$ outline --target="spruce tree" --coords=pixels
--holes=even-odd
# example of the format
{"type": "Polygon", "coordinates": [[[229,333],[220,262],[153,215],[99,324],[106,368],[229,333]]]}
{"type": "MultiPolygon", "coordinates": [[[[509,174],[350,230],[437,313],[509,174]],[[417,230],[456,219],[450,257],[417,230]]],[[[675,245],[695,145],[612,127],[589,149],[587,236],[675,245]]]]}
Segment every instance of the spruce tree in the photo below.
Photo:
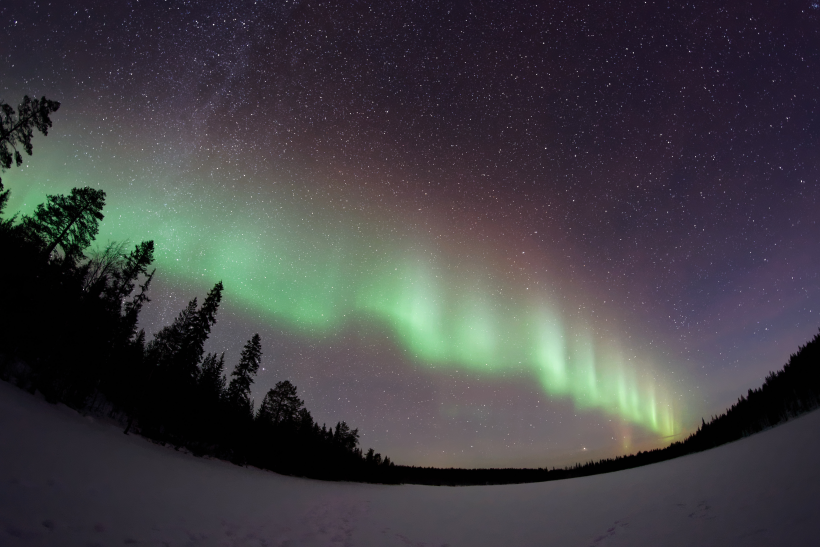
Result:
{"type": "Polygon", "coordinates": [[[207,296],[202,307],[198,308],[196,298],[192,299],[171,325],[160,330],[148,346],[146,362],[156,376],[149,389],[154,393],[150,412],[154,427],[160,430],[165,426],[165,437],[176,443],[183,444],[194,441],[202,436],[199,412],[201,408],[195,401],[201,401],[199,386],[200,363],[203,353],[203,348],[215,319],[221,297],[222,283],[218,283],[207,296]]]}
{"type": "Polygon", "coordinates": [[[104,218],[102,211],[105,204],[105,192],[88,187],[72,189],[70,195],[47,195],[47,203],[39,205],[32,216],[23,216],[22,228],[28,235],[43,245],[45,255],[50,256],[59,245],[62,249],[66,258],[77,259],[93,240],[98,232],[99,222],[104,218]]]}
{"type": "MultiPolygon", "coordinates": [[[[29,155],[32,155],[33,146],[32,142],[33,132],[35,128],[44,135],[48,135],[48,129],[53,125],[49,115],[60,108],[60,102],[48,100],[44,97],[34,100],[25,95],[22,103],[18,106],[16,114],[11,106],[0,100],[0,171],[10,168],[13,162],[19,167],[23,161],[18,145],[29,155]]],[[[0,179],[0,192],[2,192],[2,183],[0,179]]],[[[2,205],[2,198],[0,198],[0,205],[2,205]]]]}
{"type": "Polygon", "coordinates": [[[222,296],[223,285],[220,280],[209,292],[197,314],[191,329],[186,336],[182,359],[185,368],[193,373],[200,362],[204,353],[204,345],[208,338],[212,327],[216,321],[216,316],[222,296]]]}
{"type": "Polygon", "coordinates": [[[148,268],[153,261],[154,241],[145,241],[135,246],[134,250],[127,254],[125,252],[126,242],[111,242],[104,249],[92,251],[90,261],[85,265],[86,273],[82,288],[88,296],[100,298],[109,311],[119,322],[118,336],[125,340],[129,340],[135,335],[138,315],[143,305],[150,300],[146,294],[154,273],[148,273],[148,268]],[[141,291],[130,300],[126,300],[134,291],[137,285],[141,291]],[[140,275],[145,279],[144,283],[139,284],[140,275]]]}
{"type": "Polygon", "coordinates": [[[246,344],[242,351],[239,362],[231,374],[232,378],[227,391],[227,397],[230,404],[233,409],[243,414],[252,415],[252,408],[250,398],[251,387],[261,362],[261,339],[257,333],[246,344]]]}
{"type": "Polygon", "coordinates": [[[209,336],[211,328],[215,322],[223,288],[222,282],[218,282],[208,294],[201,308],[197,308],[197,298],[192,299],[185,309],[181,312],[172,325],[165,327],[155,335],[148,347],[148,353],[149,361],[169,369],[173,375],[188,382],[196,380],[199,372],[198,368],[204,353],[204,345],[209,336]]]}
{"type": "Polygon", "coordinates": [[[162,369],[173,368],[176,361],[185,343],[185,339],[189,332],[193,329],[198,317],[197,310],[197,300],[195,296],[180,313],[171,325],[162,328],[149,343],[146,350],[148,363],[162,369]]]}

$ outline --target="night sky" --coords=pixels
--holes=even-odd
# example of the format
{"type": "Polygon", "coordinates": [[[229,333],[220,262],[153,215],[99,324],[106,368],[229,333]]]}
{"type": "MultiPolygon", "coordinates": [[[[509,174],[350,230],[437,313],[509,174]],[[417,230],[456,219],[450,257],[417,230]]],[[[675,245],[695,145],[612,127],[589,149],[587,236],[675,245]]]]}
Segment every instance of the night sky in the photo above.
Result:
{"type": "Polygon", "coordinates": [[[47,195],[87,185],[105,189],[108,198],[98,242],[155,240],[157,276],[141,322],[149,336],[174,318],[187,301],[224,281],[224,303],[207,350],[224,351],[231,366],[255,331],[262,336],[264,358],[254,391],[256,402],[278,380],[291,379],[319,423],[344,420],[361,431],[362,444],[405,464],[448,466],[556,466],[664,445],[683,437],[765,379],[820,328],[820,229],[817,224],[820,160],[820,6],[816,1],[762,2],[411,2],[56,0],[3,3],[0,9],[0,98],[15,106],[27,94],[61,101],[50,136],[34,138],[34,155],[2,176],[12,193],[8,211],[30,212],[47,195]]]}

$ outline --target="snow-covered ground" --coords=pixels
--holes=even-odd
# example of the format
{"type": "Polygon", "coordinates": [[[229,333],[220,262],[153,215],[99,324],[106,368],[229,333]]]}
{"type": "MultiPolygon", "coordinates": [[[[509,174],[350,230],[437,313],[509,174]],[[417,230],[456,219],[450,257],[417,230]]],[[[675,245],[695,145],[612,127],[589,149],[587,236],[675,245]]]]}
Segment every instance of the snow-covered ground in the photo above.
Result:
{"type": "Polygon", "coordinates": [[[116,545],[225,546],[581,546],[644,545],[658,546],[819,545],[820,536],[820,412],[814,412],[766,432],[723,447],[660,464],[617,473],[564,481],[508,486],[464,487],[391,486],[324,482],[294,478],[187,455],[151,443],[135,435],[125,436],[118,427],[79,415],[66,407],[50,405],[0,380],[0,546],[112,546],[116,545]]]}

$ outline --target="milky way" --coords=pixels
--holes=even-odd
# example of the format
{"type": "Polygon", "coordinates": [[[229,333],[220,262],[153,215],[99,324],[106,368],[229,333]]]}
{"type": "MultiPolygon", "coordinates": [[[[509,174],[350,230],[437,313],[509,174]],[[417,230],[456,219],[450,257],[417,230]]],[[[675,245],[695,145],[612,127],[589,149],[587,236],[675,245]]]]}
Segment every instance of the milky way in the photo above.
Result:
{"type": "Polygon", "coordinates": [[[820,62],[820,10],[813,2],[706,4],[611,3],[599,8],[568,2],[540,6],[526,2],[199,2],[143,0],[112,6],[108,2],[76,1],[0,7],[0,95],[13,105],[26,93],[62,101],[49,137],[38,137],[24,168],[3,173],[13,195],[9,210],[30,211],[45,195],[88,184],[106,190],[108,203],[99,241],[155,239],[158,250],[156,286],[142,322],[149,335],[171,320],[185,302],[223,280],[226,302],[209,346],[234,362],[244,341],[260,331],[266,357],[254,391],[256,398],[279,379],[290,378],[319,422],[344,419],[361,429],[363,443],[406,463],[445,465],[556,465],[656,446],[680,438],[762,380],[820,327],[817,227],[820,62]]]}

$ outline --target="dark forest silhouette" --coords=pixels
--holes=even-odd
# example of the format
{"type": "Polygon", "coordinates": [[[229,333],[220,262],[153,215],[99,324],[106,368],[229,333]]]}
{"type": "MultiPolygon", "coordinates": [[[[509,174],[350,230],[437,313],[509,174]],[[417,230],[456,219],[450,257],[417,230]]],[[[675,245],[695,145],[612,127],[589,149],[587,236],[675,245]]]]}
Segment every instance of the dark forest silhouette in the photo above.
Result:
{"type": "MultiPolygon", "coordinates": [[[[84,412],[104,412],[121,420],[126,434],[134,430],[159,443],[283,473],[324,479],[445,485],[500,484],[555,480],[627,469],[701,451],[753,434],[820,406],[820,334],[793,354],[781,371],[770,373],[761,388],[751,390],[726,412],[703,423],[694,434],[665,448],[557,469],[439,469],[396,465],[370,448],[365,454],[359,447],[359,432],[341,420],[335,427],[318,426],[298,395],[297,388],[285,379],[268,390],[257,410],[250,392],[263,355],[259,334],[250,337],[228,379],[223,355],[203,352],[222,300],[223,284],[217,282],[200,304],[194,297],[171,324],[159,330],[150,342],[136,325],[153,277],[154,242],[145,240],[129,250],[125,243],[111,243],[103,249],[90,250],[104,216],[105,192],[90,188],[75,188],[67,195],[51,195],[30,215],[0,219],[0,288],[0,376],[34,393],[38,389],[50,402],[61,402],[84,412]]],[[[46,134],[59,103],[45,99],[33,100],[26,97],[16,112],[0,100],[0,171],[22,163],[18,145],[31,155],[33,129],[46,134]]],[[[0,216],[10,196],[0,181],[0,216]]]]}

